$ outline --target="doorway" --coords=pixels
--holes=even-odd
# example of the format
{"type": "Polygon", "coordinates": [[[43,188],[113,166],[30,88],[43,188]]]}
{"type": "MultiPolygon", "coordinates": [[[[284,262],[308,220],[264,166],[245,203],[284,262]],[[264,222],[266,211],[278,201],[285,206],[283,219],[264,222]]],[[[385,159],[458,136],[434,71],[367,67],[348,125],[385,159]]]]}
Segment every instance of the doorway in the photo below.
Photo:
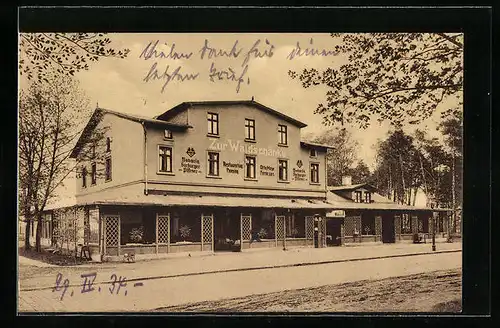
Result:
{"type": "Polygon", "coordinates": [[[394,218],[390,216],[383,216],[382,219],[382,242],[385,243],[395,243],[395,227],[394,218]]]}
{"type": "Polygon", "coordinates": [[[231,251],[235,250],[235,242],[240,239],[240,213],[232,212],[234,211],[227,210],[219,211],[215,213],[214,218],[214,251],[231,251]]]}
{"type": "Polygon", "coordinates": [[[340,246],[341,244],[341,230],[342,220],[340,219],[328,219],[326,223],[326,242],[327,246],[340,246]]]}

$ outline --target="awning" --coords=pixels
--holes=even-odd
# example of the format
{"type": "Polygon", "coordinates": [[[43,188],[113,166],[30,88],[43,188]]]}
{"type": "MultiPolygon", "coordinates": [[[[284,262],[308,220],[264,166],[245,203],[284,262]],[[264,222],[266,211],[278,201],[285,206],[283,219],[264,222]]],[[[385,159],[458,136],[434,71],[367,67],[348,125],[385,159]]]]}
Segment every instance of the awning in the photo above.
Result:
{"type": "Polygon", "coordinates": [[[107,205],[137,205],[142,206],[146,205],[167,206],[196,206],[219,207],[238,207],[261,208],[305,209],[332,209],[332,205],[320,200],[291,199],[260,197],[225,196],[167,195],[138,195],[136,196],[113,198],[102,198],[98,201],[89,202],[88,204],[107,205]]]}

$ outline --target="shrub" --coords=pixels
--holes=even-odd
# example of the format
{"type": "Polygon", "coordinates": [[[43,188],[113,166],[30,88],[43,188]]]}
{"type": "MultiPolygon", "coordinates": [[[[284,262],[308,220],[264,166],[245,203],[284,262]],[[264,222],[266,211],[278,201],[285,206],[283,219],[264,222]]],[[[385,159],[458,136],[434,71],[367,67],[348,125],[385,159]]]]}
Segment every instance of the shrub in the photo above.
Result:
{"type": "Polygon", "coordinates": [[[191,235],[191,228],[186,225],[184,225],[179,228],[180,235],[184,241],[191,235]]]}
{"type": "Polygon", "coordinates": [[[139,243],[143,241],[144,231],[143,225],[138,228],[134,228],[130,231],[129,236],[129,237],[132,242],[139,243]]]}

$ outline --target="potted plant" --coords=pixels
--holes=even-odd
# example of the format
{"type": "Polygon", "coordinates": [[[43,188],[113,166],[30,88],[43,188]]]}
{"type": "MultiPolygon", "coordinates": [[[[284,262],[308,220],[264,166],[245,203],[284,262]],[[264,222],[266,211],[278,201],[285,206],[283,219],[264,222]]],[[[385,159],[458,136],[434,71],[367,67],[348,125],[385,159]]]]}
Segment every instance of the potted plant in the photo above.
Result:
{"type": "Polygon", "coordinates": [[[134,243],[142,243],[144,235],[144,228],[145,227],[141,226],[137,228],[133,228],[129,233],[129,239],[134,243]]]}
{"type": "Polygon", "coordinates": [[[191,228],[189,226],[185,225],[184,225],[179,228],[180,235],[182,239],[183,242],[186,242],[186,239],[190,236],[191,232],[191,228]]]}
{"type": "Polygon", "coordinates": [[[260,239],[265,239],[267,236],[267,232],[265,228],[261,228],[259,232],[258,231],[257,235],[259,238],[260,239]]]}
{"type": "Polygon", "coordinates": [[[297,236],[299,232],[297,227],[294,227],[291,232],[291,234],[292,238],[296,238],[296,236],[297,236]]]}

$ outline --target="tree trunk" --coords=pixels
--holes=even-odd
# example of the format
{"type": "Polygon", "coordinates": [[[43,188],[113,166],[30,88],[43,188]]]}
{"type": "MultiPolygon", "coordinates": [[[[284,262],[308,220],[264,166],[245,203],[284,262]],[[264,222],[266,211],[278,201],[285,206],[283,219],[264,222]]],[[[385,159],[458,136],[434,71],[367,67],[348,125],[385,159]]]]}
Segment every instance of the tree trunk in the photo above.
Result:
{"type": "Polygon", "coordinates": [[[404,204],[405,190],[406,190],[405,186],[404,173],[403,162],[401,154],[399,154],[400,163],[401,171],[401,176],[402,186],[403,196],[400,202],[400,203],[404,204]]]}
{"type": "Polygon", "coordinates": [[[41,244],[42,225],[42,214],[40,213],[38,213],[36,217],[37,224],[36,231],[35,251],[40,252],[42,251],[41,244]]]}
{"type": "Polygon", "coordinates": [[[453,228],[453,232],[456,232],[456,195],[455,191],[456,187],[455,176],[455,153],[454,142],[453,140],[452,151],[452,210],[453,208],[452,216],[453,228]]]}
{"type": "Polygon", "coordinates": [[[26,219],[25,232],[25,241],[24,246],[25,250],[27,250],[31,249],[30,241],[31,229],[31,219],[26,219]]]}

